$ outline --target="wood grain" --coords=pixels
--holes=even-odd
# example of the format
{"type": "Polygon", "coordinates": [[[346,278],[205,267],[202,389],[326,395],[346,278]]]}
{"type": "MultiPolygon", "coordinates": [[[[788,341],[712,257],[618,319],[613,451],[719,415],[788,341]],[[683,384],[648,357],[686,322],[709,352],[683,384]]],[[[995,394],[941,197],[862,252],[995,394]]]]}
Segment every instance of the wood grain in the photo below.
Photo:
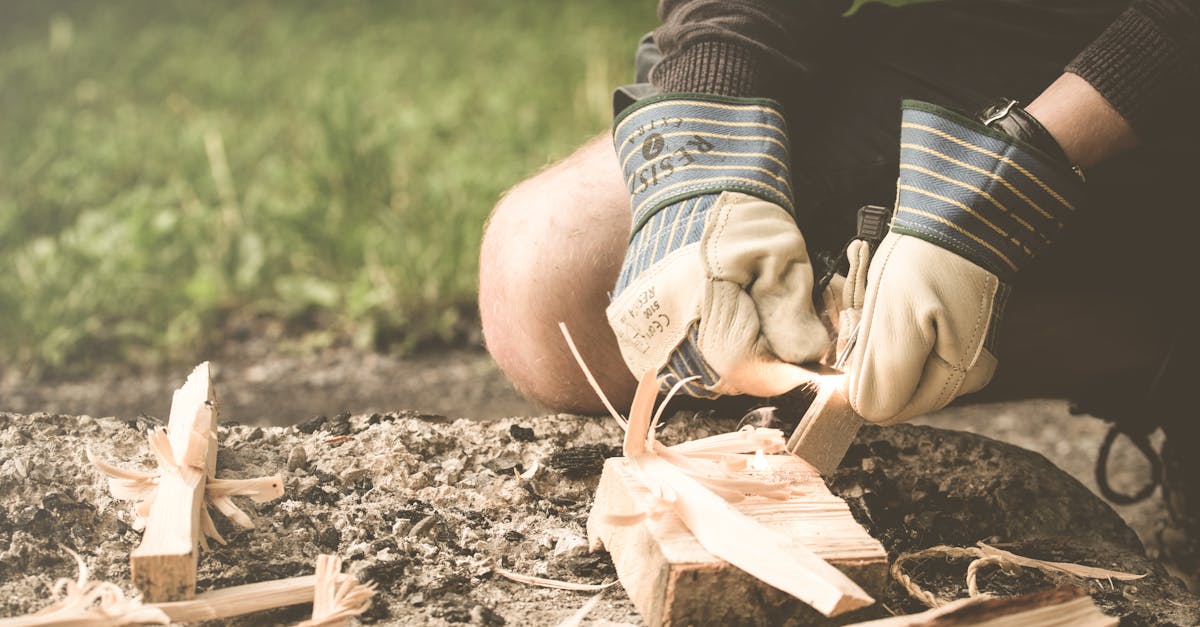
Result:
{"type": "MultiPolygon", "coordinates": [[[[783,616],[822,619],[817,612],[795,598],[760,581],[708,552],[674,512],[631,525],[613,525],[606,522],[606,514],[625,515],[642,511],[650,493],[631,473],[628,458],[607,459],[587,526],[592,548],[606,547],[615,565],[620,581],[648,625],[727,624],[759,624],[772,622],[783,616]]],[[[767,456],[769,468],[761,472],[787,479],[803,493],[783,501],[754,496],[732,506],[769,529],[784,534],[843,572],[869,593],[880,594],[887,582],[887,558],[883,547],[854,520],[846,503],[829,491],[816,471],[803,461],[784,455],[767,456]]]]}
{"type": "Polygon", "coordinates": [[[864,420],[853,410],[843,391],[840,379],[841,375],[836,378],[830,377],[823,379],[818,388],[817,396],[802,418],[787,443],[787,449],[811,464],[824,476],[836,470],[864,420]]]}
{"type": "Polygon", "coordinates": [[[315,574],[293,578],[242,585],[203,593],[190,600],[153,604],[168,615],[173,622],[188,622],[221,619],[314,601],[315,574]]]}
{"type": "Polygon", "coordinates": [[[148,603],[176,601],[194,598],[199,542],[202,534],[201,514],[204,507],[206,481],[215,473],[217,410],[208,361],[195,368],[183,386],[174,393],[166,434],[178,470],[163,468],[153,503],[150,508],[142,543],[131,553],[131,574],[133,582],[148,603]]]}

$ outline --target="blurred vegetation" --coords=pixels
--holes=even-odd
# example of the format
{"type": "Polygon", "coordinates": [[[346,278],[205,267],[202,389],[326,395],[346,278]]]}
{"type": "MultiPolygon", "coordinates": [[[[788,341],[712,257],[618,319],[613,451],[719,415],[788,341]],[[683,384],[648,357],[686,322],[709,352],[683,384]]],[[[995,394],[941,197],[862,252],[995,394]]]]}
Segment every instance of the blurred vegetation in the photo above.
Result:
{"type": "Polygon", "coordinates": [[[361,347],[407,347],[459,338],[474,316],[479,237],[486,214],[503,190],[608,126],[611,87],[630,80],[636,39],[654,26],[654,3],[634,0],[556,3],[537,0],[405,0],[401,2],[28,2],[0,4],[0,349],[6,367],[32,372],[71,372],[105,363],[147,364],[179,358],[221,340],[233,320],[271,320],[321,341],[352,341],[361,347]]]}

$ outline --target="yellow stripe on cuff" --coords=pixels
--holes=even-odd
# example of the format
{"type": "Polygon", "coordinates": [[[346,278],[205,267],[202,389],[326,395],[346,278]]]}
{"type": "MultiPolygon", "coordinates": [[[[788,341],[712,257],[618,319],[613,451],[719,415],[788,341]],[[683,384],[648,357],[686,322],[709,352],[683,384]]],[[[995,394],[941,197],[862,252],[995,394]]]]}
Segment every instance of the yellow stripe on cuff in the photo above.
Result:
{"type": "Polygon", "coordinates": [[[965,204],[959,201],[915,186],[902,184],[898,186],[898,189],[916,193],[939,200],[957,207],[983,223],[999,234],[1005,237],[1012,243],[1022,248],[1026,254],[1032,256],[1033,252],[1020,241],[1009,234],[1004,230],[973,210],[965,204]]]}
{"type": "Polygon", "coordinates": [[[900,206],[897,210],[911,213],[917,215],[933,220],[951,228],[968,237],[991,251],[1007,264],[1014,272],[1018,271],[1017,265],[1001,252],[992,245],[948,220],[938,215],[906,206],[900,206]]]}
{"type": "Polygon", "coordinates": [[[901,127],[921,130],[932,133],[962,146],[992,157],[1011,166],[1032,180],[1040,187],[1070,210],[1075,211],[1075,207],[1039,178],[1022,166],[1009,158],[935,128],[911,122],[904,122],[901,127]]]}
{"type": "MultiPolygon", "coordinates": [[[[973,192],[985,198],[1009,217],[1031,232],[1039,234],[1032,225],[1022,218],[1014,213],[989,193],[973,185],[913,164],[901,163],[899,168],[915,171],[956,185],[973,192]]],[[[1049,239],[1042,235],[1043,239],[1050,243],[1049,239]]]]}
{"type": "Polygon", "coordinates": [[[907,148],[917,150],[937,157],[964,168],[984,175],[1000,183],[1024,201],[1044,217],[1061,227],[1063,223],[1044,210],[1039,205],[1004,178],[992,172],[953,158],[934,149],[918,144],[902,143],[901,148],[907,148]]]}

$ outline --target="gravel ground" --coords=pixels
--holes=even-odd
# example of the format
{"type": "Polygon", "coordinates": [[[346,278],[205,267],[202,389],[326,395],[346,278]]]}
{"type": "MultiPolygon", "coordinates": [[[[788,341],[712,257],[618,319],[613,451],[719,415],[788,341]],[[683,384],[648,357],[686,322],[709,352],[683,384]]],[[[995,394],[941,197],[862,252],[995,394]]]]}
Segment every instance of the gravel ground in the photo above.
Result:
{"type": "MultiPolygon", "coordinates": [[[[408,359],[338,348],[321,351],[279,351],[264,343],[233,344],[214,357],[214,378],[223,401],[223,421],[255,425],[292,425],[320,415],[386,412],[403,408],[436,415],[484,419],[544,414],[545,410],[517,395],[481,347],[452,350],[408,359]]],[[[1094,464],[1107,424],[1089,417],[1069,415],[1065,400],[1033,400],[1018,402],[956,407],[916,421],[923,424],[983,434],[1039,453],[1095,491],[1094,464]]],[[[0,410],[134,418],[139,415],[167,416],[172,390],[186,378],[194,363],[134,375],[103,371],[90,380],[25,383],[17,372],[0,378],[0,410]]],[[[1158,494],[1148,500],[1132,506],[1115,506],[1154,556],[1160,552],[1159,536],[1167,518],[1158,494]]],[[[1131,492],[1145,478],[1148,468],[1133,447],[1119,441],[1110,463],[1113,485],[1131,492]]]]}
{"type": "MultiPolygon", "coordinates": [[[[522,399],[507,383],[481,348],[455,350],[408,359],[336,348],[322,351],[279,351],[263,345],[241,345],[218,353],[214,372],[225,424],[254,426],[313,424],[314,417],[382,414],[402,407],[415,411],[411,415],[463,417],[479,420],[544,414],[544,410],[522,399]]],[[[1029,401],[957,407],[923,419],[917,423],[981,434],[1037,452],[1095,492],[1093,469],[1099,445],[1108,425],[1089,417],[1069,415],[1065,400],[1033,400],[1029,401]]],[[[192,368],[188,365],[137,374],[104,373],[85,381],[55,381],[29,384],[13,371],[0,378],[0,410],[114,417],[119,422],[137,420],[139,415],[166,416],[172,391],[192,368]]],[[[1137,505],[1113,507],[1138,534],[1151,558],[1165,557],[1161,535],[1169,529],[1161,499],[1157,496],[1137,505]]],[[[1117,444],[1111,463],[1113,485],[1131,492],[1148,470],[1132,446],[1117,444]]],[[[596,420],[592,437],[596,441],[608,438],[606,423],[596,420]]],[[[305,558],[289,565],[298,574],[311,566],[305,558]]]]}
{"type": "MultiPolygon", "coordinates": [[[[348,560],[352,574],[380,583],[380,593],[363,622],[386,624],[554,625],[587,600],[588,594],[534,588],[498,577],[495,568],[594,584],[615,576],[606,553],[587,554],[584,525],[604,456],[615,454],[620,430],[611,422],[562,415],[477,421],[404,412],[316,418],[292,427],[222,426],[217,477],[244,478],[280,473],[284,476],[285,497],[267,504],[241,503],[258,528],[244,531],[213,515],[229,544],[202,555],[198,579],[201,590],[310,573],[317,553],[334,551],[348,560]],[[512,475],[539,461],[544,469],[527,482],[512,475]],[[579,463],[589,452],[595,463],[579,463]]],[[[979,539],[1020,544],[1021,554],[1151,574],[1132,584],[1085,583],[1099,605],[1133,625],[1191,624],[1200,619],[1200,602],[1143,555],[1136,537],[1109,508],[1039,455],[973,435],[908,425],[889,429],[865,428],[832,483],[867,529],[884,543],[890,555],[938,544],[968,545],[979,539]]],[[[74,564],[61,547],[78,550],[97,578],[128,586],[128,553],[141,536],[131,528],[129,506],[108,496],[106,483],[85,459],[85,449],[126,466],[150,466],[143,435],[157,420],[0,413],[0,613],[13,616],[45,605],[53,578],[73,576],[74,564]]],[[[735,428],[736,420],[677,413],[661,437],[670,443],[735,428]]],[[[960,593],[965,564],[934,559],[912,573],[944,597],[960,593]]],[[[986,589],[1009,594],[1044,588],[1055,583],[1031,571],[1016,577],[991,572],[986,589]]],[[[621,591],[612,591],[596,609],[592,618],[637,623],[637,615],[621,591]]],[[[851,617],[861,619],[922,609],[894,585],[874,608],[851,617]]],[[[307,608],[300,607],[232,622],[239,625],[286,624],[304,618],[307,608]]]]}

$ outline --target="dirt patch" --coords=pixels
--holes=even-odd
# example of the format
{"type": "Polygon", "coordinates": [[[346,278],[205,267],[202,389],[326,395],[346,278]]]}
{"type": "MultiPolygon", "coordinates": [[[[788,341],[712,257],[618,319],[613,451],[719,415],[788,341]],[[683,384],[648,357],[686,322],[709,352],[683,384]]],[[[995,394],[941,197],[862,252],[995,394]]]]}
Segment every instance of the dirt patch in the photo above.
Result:
{"type": "MultiPolygon", "coordinates": [[[[214,374],[222,399],[223,421],[254,425],[292,425],[321,415],[332,417],[347,411],[356,414],[387,412],[402,406],[433,415],[486,419],[539,414],[541,410],[515,392],[480,345],[405,358],[338,347],[314,351],[257,340],[227,344],[215,357],[214,374]]],[[[1100,442],[1108,425],[1091,417],[1070,415],[1065,400],[1035,400],[954,407],[916,421],[921,424],[982,434],[1038,452],[1096,492],[1093,470],[1100,442]]],[[[97,372],[91,379],[30,382],[10,370],[0,383],[0,410],[136,418],[139,414],[166,416],[172,392],[192,368],[191,364],[134,374],[118,370],[97,372]]],[[[1138,534],[1153,558],[1163,554],[1161,536],[1169,528],[1162,498],[1157,494],[1139,504],[1114,507],[1138,534]]],[[[1122,441],[1116,446],[1110,466],[1113,485],[1131,493],[1146,477],[1149,469],[1133,448],[1122,441]]]]}
{"type": "MultiPolygon", "coordinates": [[[[582,533],[594,480],[568,479],[551,470],[529,484],[516,480],[511,471],[574,445],[607,443],[616,439],[615,427],[590,421],[546,418],[526,423],[532,434],[513,423],[482,423],[406,413],[318,419],[291,428],[221,427],[217,475],[234,478],[283,473],[286,497],[267,504],[242,503],[259,529],[244,531],[213,514],[229,545],[202,555],[198,586],[208,589],[311,573],[317,553],[337,552],[353,564],[353,573],[380,583],[383,590],[365,620],[390,624],[508,623],[548,623],[562,618],[588,598],[583,595],[532,588],[495,577],[491,567],[498,565],[533,574],[595,583],[614,576],[605,555],[587,555],[582,533]],[[335,446],[329,440],[341,434],[353,437],[335,446]]],[[[72,575],[72,560],[58,546],[76,549],[86,558],[96,578],[128,582],[128,554],[141,538],[130,526],[129,506],[108,496],[106,485],[84,460],[85,446],[105,458],[143,467],[152,463],[144,444],[144,431],[157,421],[37,415],[32,417],[0,414],[0,548],[0,597],[4,614],[25,613],[43,604],[52,578],[72,575]]],[[[275,624],[303,618],[304,608],[247,619],[238,624],[275,624]]],[[[598,615],[623,620],[633,618],[628,604],[615,595],[598,615]]]]}
{"type": "MultiPolygon", "coordinates": [[[[345,347],[320,350],[274,350],[257,344],[231,345],[212,357],[214,381],[223,401],[223,421],[257,425],[292,425],[319,415],[331,416],[348,411],[356,414],[392,411],[400,407],[443,416],[468,416],[481,419],[542,413],[535,405],[525,400],[511,387],[482,347],[453,349],[409,357],[359,351],[345,347]]],[[[135,373],[116,370],[99,372],[85,380],[27,381],[13,373],[0,382],[0,410],[134,418],[140,414],[164,417],[168,412],[172,392],[194,367],[194,363],[135,373]]]]}
{"type": "MultiPolygon", "coordinates": [[[[480,345],[407,357],[359,351],[344,346],[315,350],[259,339],[229,343],[214,355],[214,376],[223,401],[223,421],[254,425],[292,425],[321,415],[332,417],[347,411],[356,414],[393,411],[400,406],[433,415],[487,419],[540,414],[542,410],[516,393],[480,345]]],[[[1091,417],[1070,415],[1065,400],[1034,400],[954,407],[921,419],[916,423],[982,434],[1040,453],[1095,492],[1094,463],[1108,425],[1091,417]]],[[[139,414],[166,416],[172,392],[186,376],[193,365],[180,365],[135,374],[121,370],[101,371],[88,380],[28,381],[12,370],[0,378],[0,410],[136,418],[139,414]]],[[[1159,493],[1138,504],[1114,507],[1138,534],[1152,557],[1166,557],[1161,538],[1172,531],[1159,493]]],[[[1132,493],[1148,475],[1148,466],[1123,439],[1115,448],[1110,466],[1113,486],[1132,493]]]]}
{"type": "MultiPolygon", "coordinates": [[[[614,453],[620,434],[612,423],[561,415],[479,422],[407,413],[322,417],[292,427],[222,426],[219,476],[237,478],[281,472],[285,477],[286,497],[263,505],[241,502],[259,528],[241,531],[218,516],[217,526],[230,542],[201,557],[200,588],[207,589],[310,573],[316,553],[337,552],[351,562],[354,573],[381,583],[381,594],[364,621],[386,624],[554,624],[587,600],[586,594],[538,589],[507,581],[494,574],[496,565],[531,574],[595,583],[615,576],[607,555],[586,553],[584,525],[603,458],[614,453]],[[546,468],[532,481],[522,482],[512,475],[537,460],[546,468]]],[[[1135,585],[1093,586],[1091,590],[1108,612],[1123,614],[1131,624],[1193,623],[1200,618],[1200,604],[1142,554],[1136,538],[1104,504],[1040,456],[977,436],[915,427],[865,430],[832,484],[892,554],[939,542],[966,544],[985,538],[1024,543],[1025,553],[1153,574],[1135,585]]],[[[74,565],[60,545],[81,552],[97,577],[127,585],[129,552],[141,538],[130,526],[129,505],[109,498],[104,481],[86,463],[84,448],[128,465],[150,466],[143,435],[155,420],[0,414],[0,609],[5,614],[24,613],[43,605],[53,578],[73,575],[74,565]]],[[[733,421],[680,414],[667,425],[663,439],[676,442],[730,429],[733,421]]],[[[609,592],[593,617],[637,623],[636,614],[620,589],[609,592]]],[[[951,596],[966,564],[921,571],[942,592],[951,596]]],[[[1028,573],[1009,582],[990,577],[984,589],[1015,592],[1049,584],[1028,573]]],[[[304,618],[305,607],[242,620],[239,624],[274,624],[304,618]]],[[[895,588],[870,615],[913,607],[902,592],[895,588]]]]}

